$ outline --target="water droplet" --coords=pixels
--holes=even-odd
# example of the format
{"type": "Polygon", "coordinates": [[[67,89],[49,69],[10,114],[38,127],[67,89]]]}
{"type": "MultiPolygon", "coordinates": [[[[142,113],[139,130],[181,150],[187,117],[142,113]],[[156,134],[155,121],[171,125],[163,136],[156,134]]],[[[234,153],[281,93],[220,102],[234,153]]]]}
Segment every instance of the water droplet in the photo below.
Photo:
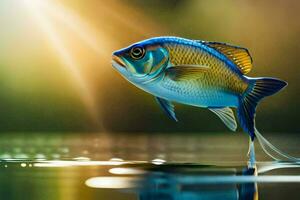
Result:
{"type": "Polygon", "coordinates": [[[152,160],[152,163],[156,165],[160,165],[166,162],[165,160],[159,159],[156,159],[152,160]]]}
{"type": "Polygon", "coordinates": [[[120,158],[111,158],[110,161],[121,162],[125,161],[124,160],[120,158]]]}
{"type": "Polygon", "coordinates": [[[86,161],[91,159],[87,157],[76,157],[72,159],[80,161],[86,161]]]}
{"type": "Polygon", "coordinates": [[[144,170],[131,168],[113,168],[109,169],[109,172],[113,174],[120,175],[132,175],[145,174],[146,172],[144,170]]]}

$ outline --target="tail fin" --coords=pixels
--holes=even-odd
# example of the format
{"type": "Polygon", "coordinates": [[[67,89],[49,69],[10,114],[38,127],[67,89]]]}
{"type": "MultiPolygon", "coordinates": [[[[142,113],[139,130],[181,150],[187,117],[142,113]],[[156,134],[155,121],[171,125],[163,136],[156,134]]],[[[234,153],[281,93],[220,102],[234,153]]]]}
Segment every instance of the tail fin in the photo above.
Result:
{"type": "Polygon", "coordinates": [[[283,88],[287,85],[287,83],[281,80],[273,78],[256,78],[254,79],[249,79],[250,83],[248,88],[244,94],[242,96],[240,100],[239,106],[237,111],[239,120],[241,125],[245,132],[247,132],[250,136],[253,142],[255,135],[255,115],[256,107],[259,101],[264,98],[264,97],[269,96],[277,92],[283,88]]]}
{"type": "Polygon", "coordinates": [[[270,143],[267,139],[262,136],[256,128],[255,129],[255,134],[261,146],[265,153],[275,160],[280,161],[289,161],[300,162],[300,158],[297,158],[289,155],[280,150],[270,143]]]}
{"type": "Polygon", "coordinates": [[[245,93],[240,100],[240,104],[238,108],[238,117],[242,127],[250,136],[253,142],[255,136],[256,136],[261,146],[265,153],[275,160],[280,161],[289,161],[300,162],[300,158],[297,158],[289,155],[280,150],[273,145],[265,138],[258,131],[255,126],[255,110],[257,105],[260,100],[267,96],[269,96],[277,92],[286,86],[288,84],[285,82],[277,79],[271,78],[260,78],[256,79],[250,79],[249,87],[245,93]]]}

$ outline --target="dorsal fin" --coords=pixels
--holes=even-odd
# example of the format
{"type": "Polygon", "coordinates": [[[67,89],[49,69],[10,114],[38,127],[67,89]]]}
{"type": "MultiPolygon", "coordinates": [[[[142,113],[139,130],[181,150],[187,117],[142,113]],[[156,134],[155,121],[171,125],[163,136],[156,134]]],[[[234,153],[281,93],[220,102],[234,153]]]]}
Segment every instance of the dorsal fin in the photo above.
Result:
{"type": "Polygon", "coordinates": [[[215,42],[211,42],[201,41],[203,43],[225,55],[228,58],[236,64],[240,71],[244,74],[246,74],[250,72],[252,68],[252,58],[248,50],[245,48],[235,46],[224,43],[215,42]]]}

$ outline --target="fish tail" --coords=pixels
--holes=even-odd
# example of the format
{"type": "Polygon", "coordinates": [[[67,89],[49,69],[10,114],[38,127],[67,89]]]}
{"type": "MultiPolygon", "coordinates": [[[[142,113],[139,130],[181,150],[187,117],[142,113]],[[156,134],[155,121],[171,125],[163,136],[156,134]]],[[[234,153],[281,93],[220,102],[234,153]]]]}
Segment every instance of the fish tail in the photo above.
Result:
{"type": "Polygon", "coordinates": [[[277,161],[287,161],[300,162],[300,158],[298,158],[288,155],[290,154],[285,153],[276,147],[272,144],[265,138],[263,137],[259,131],[255,128],[255,136],[257,137],[258,141],[262,148],[264,152],[272,158],[277,161]]]}
{"type": "Polygon", "coordinates": [[[284,88],[287,84],[286,82],[278,79],[272,78],[249,78],[249,86],[245,93],[241,97],[239,106],[237,111],[239,120],[241,125],[245,132],[249,134],[252,142],[256,136],[264,152],[268,155],[275,160],[280,161],[289,161],[300,162],[300,158],[293,157],[282,151],[269,142],[255,127],[255,113],[256,107],[259,101],[265,97],[272,95],[284,88]]]}
{"type": "Polygon", "coordinates": [[[249,85],[246,91],[241,95],[238,108],[237,110],[238,118],[243,129],[246,132],[250,135],[252,141],[254,140],[255,136],[255,114],[257,105],[260,100],[267,96],[268,96],[272,95],[276,93],[286,86],[287,84],[286,82],[278,79],[272,78],[249,78],[249,85]]]}

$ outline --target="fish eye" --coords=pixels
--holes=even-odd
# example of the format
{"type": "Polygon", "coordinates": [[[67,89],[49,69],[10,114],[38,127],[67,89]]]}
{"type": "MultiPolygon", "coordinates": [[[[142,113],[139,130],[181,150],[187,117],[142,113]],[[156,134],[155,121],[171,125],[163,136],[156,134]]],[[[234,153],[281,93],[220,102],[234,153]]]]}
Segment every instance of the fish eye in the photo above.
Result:
{"type": "Polygon", "coordinates": [[[137,60],[143,58],[145,54],[145,49],[141,47],[133,47],[130,51],[130,55],[133,59],[137,60]]]}

